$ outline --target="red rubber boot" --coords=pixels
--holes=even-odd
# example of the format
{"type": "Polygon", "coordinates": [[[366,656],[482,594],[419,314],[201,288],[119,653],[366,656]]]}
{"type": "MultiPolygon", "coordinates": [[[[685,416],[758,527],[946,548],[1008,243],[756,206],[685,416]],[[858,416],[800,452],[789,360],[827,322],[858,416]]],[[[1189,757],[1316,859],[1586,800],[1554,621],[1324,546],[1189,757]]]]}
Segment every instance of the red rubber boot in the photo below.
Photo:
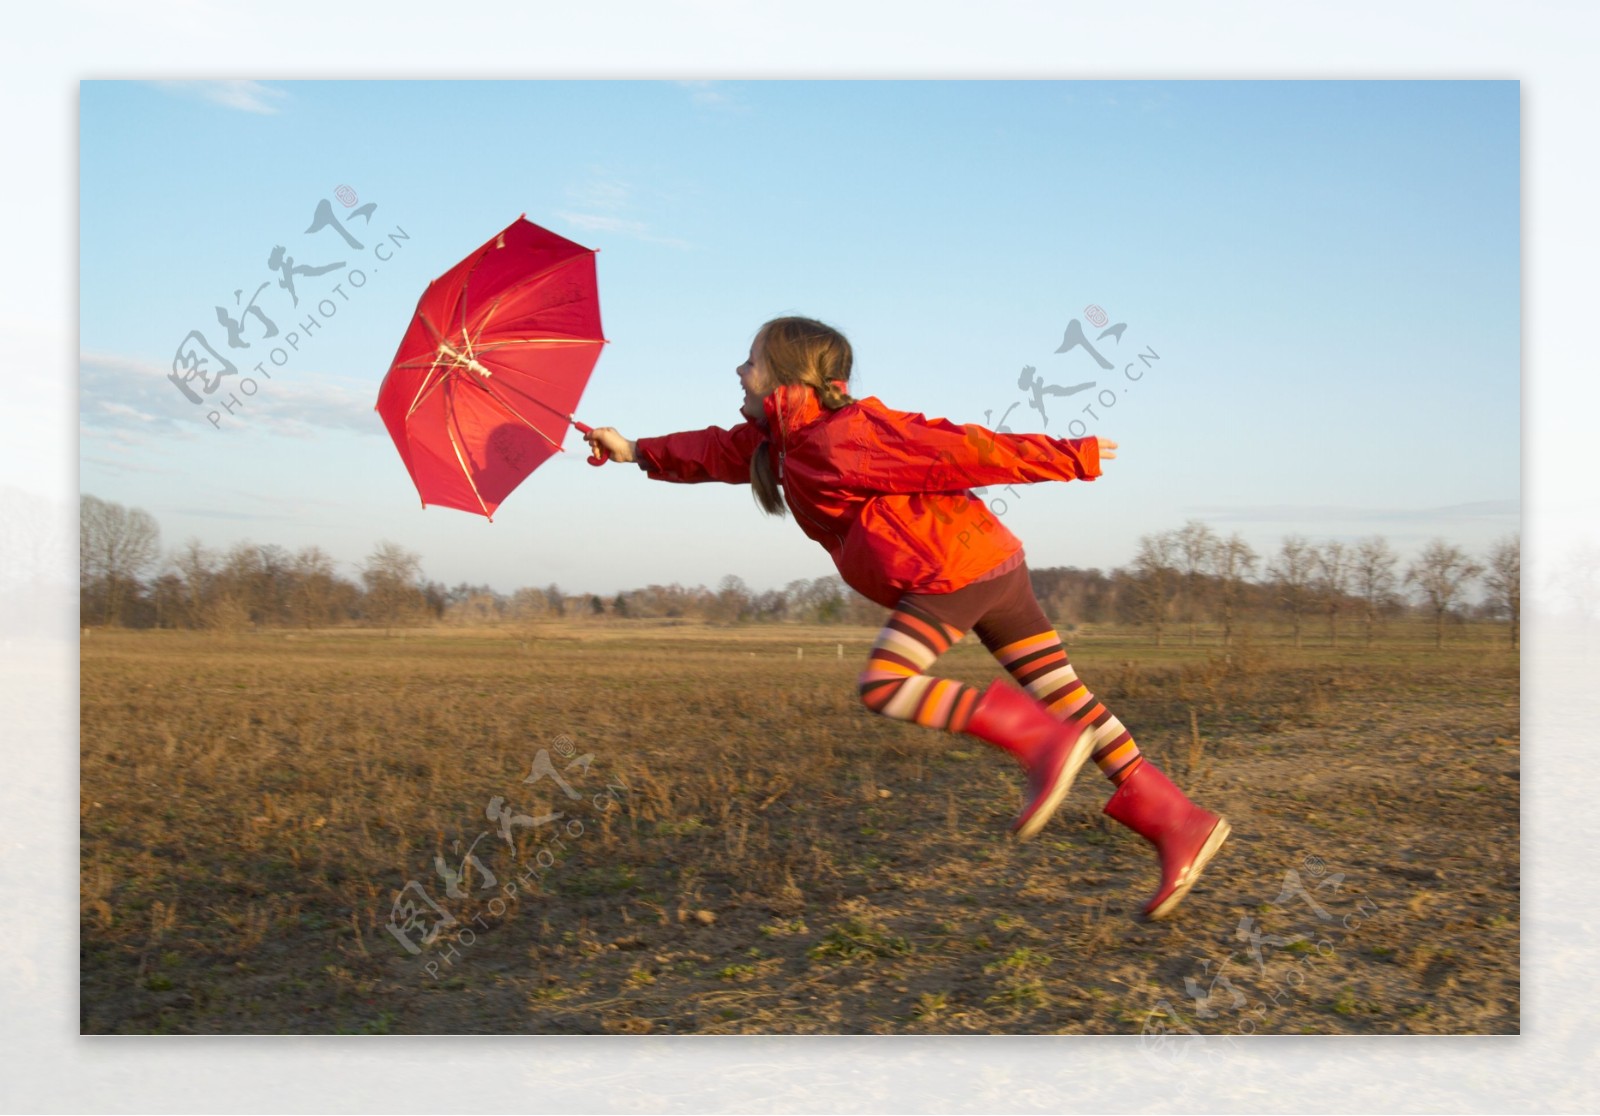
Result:
{"type": "Polygon", "coordinates": [[[1153,843],[1160,857],[1161,881],[1158,889],[1142,909],[1144,917],[1153,921],[1167,917],[1187,894],[1231,831],[1229,822],[1195,805],[1147,759],[1140,762],[1107,803],[1103,812],[1153,843]]]}
{"type": "Polygon", "coordinates": [[[1011,827],[1021,841],[1036,835],[1057,808],[1091,752],[1094,737],[1080,721],[1060,722],[1031,696],[999,679],[992,682],[975,703],[964,731],[1014,755],[1027,775],[1027,799],[1011,827]]]}

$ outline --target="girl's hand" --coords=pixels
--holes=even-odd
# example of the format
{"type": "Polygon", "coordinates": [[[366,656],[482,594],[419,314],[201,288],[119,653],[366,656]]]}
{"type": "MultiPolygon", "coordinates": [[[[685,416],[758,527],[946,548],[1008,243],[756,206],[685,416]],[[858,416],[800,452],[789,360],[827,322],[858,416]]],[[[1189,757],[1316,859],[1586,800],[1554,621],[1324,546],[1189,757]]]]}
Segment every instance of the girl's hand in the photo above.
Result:
{"type": "Polygon", "coordinates": [[[1114,459],[1116,456],[1115,450],[1119,443],[1097,435],[1096,440],[1098,444],[1099,456],[1101,460],[1114,459]]]}
{"type": "Polygon", "coordinates": [[[636,461],[636,443],[625,438],[612,427],[598,427],[583,436],[585,441],[592,447],[598,445],[611,455],[612,460],[622,463],[632,463],[636,461]]]}

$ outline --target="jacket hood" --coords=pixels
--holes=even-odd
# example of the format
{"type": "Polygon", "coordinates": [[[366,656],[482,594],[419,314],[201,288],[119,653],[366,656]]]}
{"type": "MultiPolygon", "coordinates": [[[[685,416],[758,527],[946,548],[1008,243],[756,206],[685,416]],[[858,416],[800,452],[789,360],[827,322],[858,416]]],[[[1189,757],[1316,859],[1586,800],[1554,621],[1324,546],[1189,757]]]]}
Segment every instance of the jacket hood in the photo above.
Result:
{"type": "MultiPolygon", "coordinates": [[[[828,412],[822,405],[815,389],[806,384],[781,385],[763,399],[763,410],[770,430],[786,433],[799,430],[816,421],[828,412]]],[[[834,380],[834,384],[844,391],[849,391],[846,381],[834,380]]]]}

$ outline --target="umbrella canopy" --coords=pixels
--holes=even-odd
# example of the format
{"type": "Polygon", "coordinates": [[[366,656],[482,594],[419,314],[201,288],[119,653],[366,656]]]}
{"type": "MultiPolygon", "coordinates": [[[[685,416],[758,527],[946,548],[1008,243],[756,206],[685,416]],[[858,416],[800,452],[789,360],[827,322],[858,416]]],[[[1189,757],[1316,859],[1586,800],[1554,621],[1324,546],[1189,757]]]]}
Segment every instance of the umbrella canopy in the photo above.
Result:
{"type": "Polygon", "coordinates": [[[528,221],[524,215],[427,286],[379,392],[376,406],[423,501],[490,517],[512,490],[561,447],[573,412],[605,342],[601,327],[594,260],[595,252],[528,221]]]}

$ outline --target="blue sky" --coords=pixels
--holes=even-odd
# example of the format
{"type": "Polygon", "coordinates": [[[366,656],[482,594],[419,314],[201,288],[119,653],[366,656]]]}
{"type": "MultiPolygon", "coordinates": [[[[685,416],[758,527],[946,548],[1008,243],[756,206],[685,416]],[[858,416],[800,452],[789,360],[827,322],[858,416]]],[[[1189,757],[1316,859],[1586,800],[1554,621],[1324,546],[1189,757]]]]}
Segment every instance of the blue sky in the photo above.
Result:
{"type": "MultiPolygon", "coordinates": [[[[833,572],[825,553],[790,524],[760,517],[744,486],[664,486],[627,467],[585,468],[578,453],[550,462],[507,499],[493,522],[420,502],[371,404],[426,282],[520,215],[596,248],[607,345],[578,415],[636,436],[738,422],[735,372],[760,321],[787,312],[819,317],[846,331],[856,351],[855,389],[903,410],[1065,436],[1074,417],[1123,446],[1100,481],[1024,488],[1003,513],[1036,565],[1119,566],[1142,535],[1198,518],[1270,552],[1286,532],[1346,540],[1380,532],[1407,556],[1436,534],[1478,551],[1519,524],[1519,87],[1516,81],[873,81],[189,82],[85,81],[81,87],[80,489],[152,512],[170,549],[188,538],[323,546],[354,571],[380,538],[416,549],[430,578],[605,592],[657,582],[711,583],[734,572],[759,589],[833,572]],[[396,229],[410,237],[219,430],[165,378],[180,340],[195,328],[222,344],[213,308],[274,278],[266,257],[279,244],[302,264],[347,260],[396,229]],[[1066,327],[1094,304],[1127,329],[1100,344],[1119,369],[1141,351],[1160,356],[1138,383],[1099,371],[1083,351],[1055,354],[1066,327]],[[353,254],[328,230],[306,235],[316,205],[343,184],[376,206],[353,254]],[[1026,364],[1052,385],[1096,381],[1097,389],[1030,409],[1017,377],[1026,364]],[[1089,396],[1115,386],[1115,405],[1095,422],[1080,413],[1089,396]]],[[[294,329],[287,293],[269,285],[256,303],[285,330],[294,329]]],[[[301,278],[303,301],[333,296],[326,278],[301,278]]]]}

